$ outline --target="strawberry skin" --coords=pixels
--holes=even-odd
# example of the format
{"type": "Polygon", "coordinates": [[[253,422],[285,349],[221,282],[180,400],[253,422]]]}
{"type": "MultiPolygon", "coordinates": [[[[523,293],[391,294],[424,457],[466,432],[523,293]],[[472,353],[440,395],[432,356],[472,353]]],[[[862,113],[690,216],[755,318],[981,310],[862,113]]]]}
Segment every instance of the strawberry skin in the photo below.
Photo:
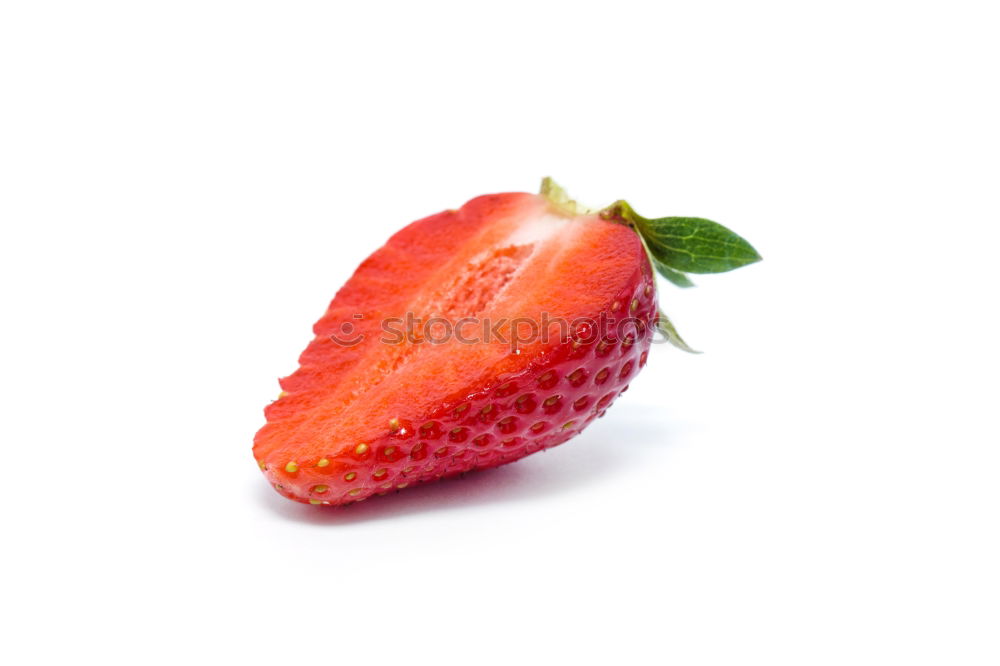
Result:
{"type": "Polygon", "coordinates": [[[314,327],[315,337],[301,357],[298,371],[281,380],[283,394],[264,411],[268,422],[255,437],[254,455],[265,475],[281,495],[303,503],[340,505],[473,470],[505,464],[569,440],[607,410],[645,363],[657,318],[656,291],[652,270],[639,236],[627,225],[559,205],[540,195],[512,193],[475,198],[457,211],[448,211],[410,224],[361,264],[314,327]],[[464,337],[480,337],[474,344],[451,337],[435,344],[421,339],[385,342],[384,321],[405,316],[407,312],[454,322],[464,317],[490,320],[502,340],[484,340],[483,329],[469,322],[464,337]],[[549,322],[550,337],[511,345],[511,334],[532,326],[526,321],[549,322]],[[351,347],[331,339],[349,329],[364,339],[351,347]]]}

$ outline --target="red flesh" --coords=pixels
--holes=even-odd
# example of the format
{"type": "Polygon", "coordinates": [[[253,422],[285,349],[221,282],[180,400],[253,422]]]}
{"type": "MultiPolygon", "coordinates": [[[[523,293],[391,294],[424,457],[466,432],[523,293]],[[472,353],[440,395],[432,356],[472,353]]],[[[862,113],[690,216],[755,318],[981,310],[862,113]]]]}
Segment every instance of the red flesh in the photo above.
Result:
{"type": "MultiPolygon", "coordinates": [[[[301,356],[299,370],[280,381],[284,395],[265,409],[267,423],[256,435],[253,453],[279,493],[297,501],[337,505],[471,470],[499,465],[567,441],[603,413],[645,363],[657,311],[654,279],[638,236],[628,227],[593,216],[566,217],[541,196],[515,193],[477,197],[458,210],[440,213],[408,225],[361,264],[314,327],[315,338],[301,356]],[[552,320],[606,322],[595,330],[580,325],[563,337],[553,324],[550,340],[525,343],[515,354],[508,340],[466,344],[453,337],[443,344],[384,344],[382,319],[405,316],[408,311],[419,317],[512,319],[522,317],[541,323],[543,312],[552,320]],[[331,338],[348,321],[366,338],[354,347],[338,346],[331,338]]],[[[482,326],[463,328],[467,338],[482,334],[482,326]]],[[[509,340],[509,324],[498,329],[509,340]]]]}

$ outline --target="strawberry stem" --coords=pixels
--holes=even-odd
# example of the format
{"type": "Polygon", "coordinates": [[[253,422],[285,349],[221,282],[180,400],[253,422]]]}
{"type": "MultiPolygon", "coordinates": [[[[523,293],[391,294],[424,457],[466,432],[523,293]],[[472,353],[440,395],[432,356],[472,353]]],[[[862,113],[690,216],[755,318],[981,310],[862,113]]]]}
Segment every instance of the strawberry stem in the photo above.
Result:
{"type": "Polygon", "coordinates": [[[544,177],[540,189],[540,194],[549,201],[553,208],[560,214],[565,216],[574,217],[580,215],[584,215],[595,212],[588,208],[569,198],[568,194],[565,189],[560,186],[550,177],[544,177]]]}
{"type": "MultiPolygon", "coordinates": [[[[652,219],[641,217],[625,200],[619,200],[598,211],[591,211],[571,200],[565,190],[547,176],[542,183],[541,193],[560,214],[572,216],[596,212],[602,219],[627,226],[639,236],[652,268],[672,283],[680,287],[694,286],[686,273],[716,273],[729,271],[761,260],[760,255],[746,240],[720,224],[703,218],[685,217],[667,217],[652,219]]],[[[680,349],[697,354],[683,340],[670,322],[661,312],[659,328],[668,340],[680,349]]]]}

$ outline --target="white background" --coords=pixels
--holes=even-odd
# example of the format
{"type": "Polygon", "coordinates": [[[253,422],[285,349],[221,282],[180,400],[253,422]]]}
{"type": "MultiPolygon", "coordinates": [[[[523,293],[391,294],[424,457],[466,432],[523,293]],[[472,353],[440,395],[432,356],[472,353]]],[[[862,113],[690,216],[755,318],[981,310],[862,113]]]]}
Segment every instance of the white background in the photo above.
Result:
{"type": "Polygon", "coordinates": [[[3,291],[2,397],[4,662],[9,663],[407,663],[996,664],[1000,661],[997,243],[1000,239],[997,16],[988,2],[564,3],[173,2],[6,2],[0,10],[0,281],[3,291]],[[333,511],[292,504],[267,487],[250,454],[252,436],[328,301],[361,260],[403,224],[488,192],[534,190],[543,175],[553,175],[583,202],[599,207],[624,196],[645,215],[699,215],[719,220],[752,240],[766,260],[736,273],[699,278],[697,290],[664,287],[663,306],[702,357],[659,346],[628,394],[585,434],[562,448],[489,472],[333,511]]]}

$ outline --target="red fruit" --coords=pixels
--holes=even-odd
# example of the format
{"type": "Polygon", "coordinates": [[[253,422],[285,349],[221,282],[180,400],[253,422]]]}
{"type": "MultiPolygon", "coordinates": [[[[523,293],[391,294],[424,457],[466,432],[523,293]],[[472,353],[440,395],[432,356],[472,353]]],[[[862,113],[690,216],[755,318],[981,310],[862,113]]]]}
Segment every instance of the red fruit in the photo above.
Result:
{"type": "Polygon", "coordinates": [[[315,337],[301,356],[299,369],[281,381],[282,395],[264,411],[268,422],[255,436],[254,453],[267,478],[282,495],[301,502],[338,505],[479,468],[498,466],[567,441],[603,413],[645,363],[657,317],[655,282],[643,241],[632,227],[631,210],[612,207],[599,214],[576,214],[578,207],[550,189],[548,196],[516,193],[481,196],[462,206],[409,224],[361,264],[314,327],[315,337]],[[401,336],[408,313],[418,322],[406,340],[401,336]]]}

